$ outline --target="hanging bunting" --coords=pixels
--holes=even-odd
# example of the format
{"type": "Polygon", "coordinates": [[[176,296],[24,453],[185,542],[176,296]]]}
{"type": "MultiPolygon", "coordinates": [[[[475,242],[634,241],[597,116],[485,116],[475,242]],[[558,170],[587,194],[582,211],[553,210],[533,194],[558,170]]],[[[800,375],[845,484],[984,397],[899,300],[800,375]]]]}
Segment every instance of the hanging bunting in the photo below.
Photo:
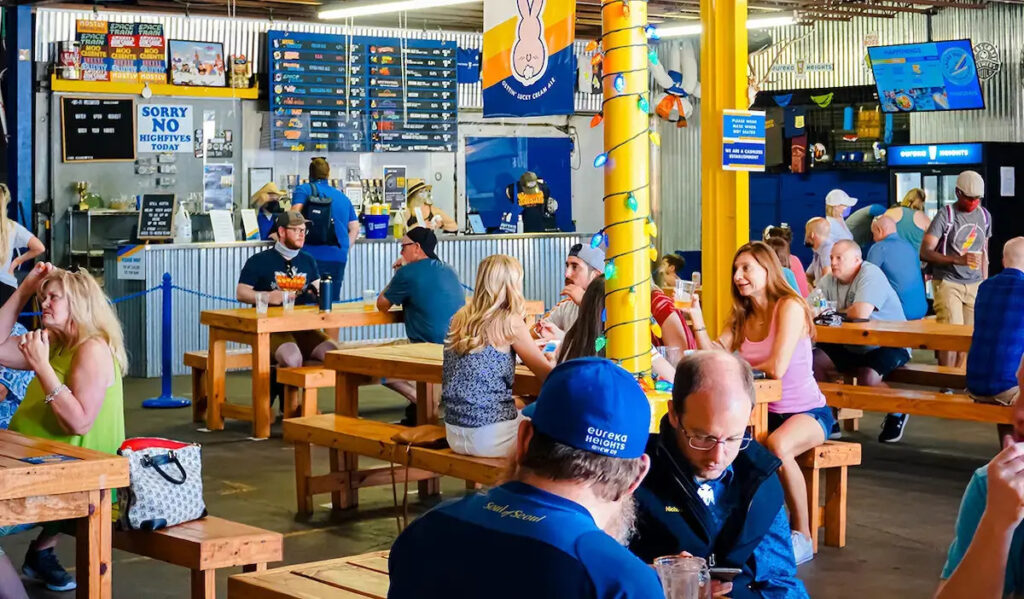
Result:
{"type": "Polygon", "coordinates": [[[777,105],[781,107],[785,107],[789,105],[793,98],[793,94],[780,94],[772,96],[777,105]]]}
{"type": "Polygon", "coordinates": [[[830,93],[819,95],[814,95],[810,96],[811,100],[815,102],[815,104],[821,108],[826,108],[831,105],[834,96],[834,92],[828,92],[830,93]]]}

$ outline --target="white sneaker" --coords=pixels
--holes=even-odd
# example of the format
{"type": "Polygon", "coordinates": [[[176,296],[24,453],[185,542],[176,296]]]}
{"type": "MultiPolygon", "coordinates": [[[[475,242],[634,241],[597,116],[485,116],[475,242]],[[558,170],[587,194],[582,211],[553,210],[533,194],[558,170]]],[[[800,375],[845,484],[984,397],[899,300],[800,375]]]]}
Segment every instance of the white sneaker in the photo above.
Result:
{"type": "Polygon", "coordinates": [[[795,562],[797,566],[812,560],[814,557],[813,544],[810,538],[795,530],[791,531],[791,539],[795,558],[795,562]]]}

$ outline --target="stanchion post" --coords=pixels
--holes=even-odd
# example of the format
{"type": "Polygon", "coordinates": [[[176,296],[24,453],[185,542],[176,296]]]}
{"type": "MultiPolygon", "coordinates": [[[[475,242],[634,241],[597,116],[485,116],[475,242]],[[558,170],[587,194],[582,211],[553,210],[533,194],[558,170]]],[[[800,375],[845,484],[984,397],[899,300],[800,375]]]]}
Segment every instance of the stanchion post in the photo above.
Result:
{"type": "Polygon", "coordinates": [[[142,404],[144,408],[155,408],[159,409],[189,407],[192,401],[182,397],[173,397],[172,392],[172,356],[173,346],[172,315],[173,305],[172,294],[173,290],[172,279],[170,273],[164,273],[161,286],[162,302],[161,327],[161,393],[159,397],[147,399],[142,404]]]}

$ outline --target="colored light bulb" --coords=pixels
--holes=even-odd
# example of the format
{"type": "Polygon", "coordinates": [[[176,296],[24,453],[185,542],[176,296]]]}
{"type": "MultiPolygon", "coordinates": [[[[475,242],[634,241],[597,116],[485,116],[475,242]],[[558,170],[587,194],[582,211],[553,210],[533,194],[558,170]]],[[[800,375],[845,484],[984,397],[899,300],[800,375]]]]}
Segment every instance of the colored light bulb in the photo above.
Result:
{"type": "Polygon", "coordinates": [[[627,17],[630,16],[630,8],[628,0],[622,0],[622,14],[627,17]]]}
{"type": "Polygon", "coordinates": [[[598,232],[593,235],[591,239],[590,244],[592,248],[597,248],[601,245],[604,240],[603,232],[598,232]]]}
{"type": "Polygon", "coordinates": [[[635,286],[631,286],[627,295],[627,301],[630,308],[635,307],[636,303],[636,291],[635,286]]]}
{"type": "Polygon", "coordinates": [[[657,238],[658,232],[657,225],[653,221],[649,221],[645,227],[648,235],[653,238],[657,238]]]}
{"type": "Polygon", "coordinates": [[[644,27],[645,36],[649,39],[657,40],[658,38],[657,29],[653,24],[649,24],[644,27]]]}
{"type": "Polygon", "coordinates": [[[662,330],[660,326],[656,323],[651,323],[651,331],[659,340],[662,336],[662,330]]]}
{"type": "Polygon", "coordinates": [[[659,60],[655,49],[652,48],[648,54],[648,58],[652,65],[659,65],[659,60]]]}
{"type": "Polygon", "coordinates": [[[647,99],[644,95],[641,95],[637,102],[638,109],[645,113],[649,112],[649,103],[647,99]]]}
{"type": "Polygon", "coordinates": [[[606,280],[612,280],[615,278],[617,270],[613,262],[608,262],[605,267],[604,271],[606,280]]]}
{"type": "Polygon", "coordinates": [[[601,321],[604,322],[606,321],[607,317],[607,312],[605,308],[603,308],[601,314],[601,321]]]}
{"type": "Polygon", "coordinates": [[[596,352],[601,352],[607,344],[607,340],[605,336],[601,335],[595,339],[594,347],[596,352]]]}
{"type": "Polygon", "coordinates": [[[659,257],[656,248],[650,246],[649,251],[649,255],[650,259],[653,263],[657,261],[659,257]]]}
{"type": "Polygon", "coordinates": [[[607,153],[601,153],[595,158],[593,163],[595,168],[599,168],[603,166],[607,163],[608,159],[607,153]]]}
{"type": "Polygon", "coordinates": [[[586,53],[587,52],[592,52],[596,50],[597,50],[598,45],[598,41],[597,40],[593,40],[589,42],[588,42],[585,48],[586,53]]]}
{"type": "Polygon", "coordinates": [[[661,137],[659,133],[652,130],[649,134],[650,141],[656,146],[661,146],[661,137]]]}
{"type": "Polygon", "coordinates": [[[666,380],[659,379],[655,384],[655,389],[658,391],[671,391],[673,387],[672,383],[666,380]]]}
{"type": "Polygon", "coordinates": [[[615,78],[613,85],[617,93],[622,93],[625,87],[625,79],[623,73],[618,73],[615,78]]]}
{"type": "Polygon", "coordinates": [[[636,212],[638,208],[638,203],[635,197],[631,191],[628,195],[625,201],[625,204],[628,209],[633,212],[636,212]]]}
{"type": "Polygon", "coordinates": [[[595,114],[592,118],[590,122],[590,127],[593,128],[599,125],[603,120],[603,113],[599,113],[595,114]]]}

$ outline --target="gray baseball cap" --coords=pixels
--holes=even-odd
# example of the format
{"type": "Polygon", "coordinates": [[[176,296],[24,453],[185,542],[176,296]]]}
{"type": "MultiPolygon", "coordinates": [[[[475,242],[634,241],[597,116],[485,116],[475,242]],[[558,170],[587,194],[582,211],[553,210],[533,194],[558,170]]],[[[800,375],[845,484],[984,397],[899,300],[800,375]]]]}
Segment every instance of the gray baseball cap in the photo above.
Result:
{"type": "Polygon", "coordinates": [[[577,257],[591,268],[598,271],[603,271],[605,264],[605,253],[603,249],[595,248],[585,244],[577,243],[570,248],[569,257],[577,257]]]}

